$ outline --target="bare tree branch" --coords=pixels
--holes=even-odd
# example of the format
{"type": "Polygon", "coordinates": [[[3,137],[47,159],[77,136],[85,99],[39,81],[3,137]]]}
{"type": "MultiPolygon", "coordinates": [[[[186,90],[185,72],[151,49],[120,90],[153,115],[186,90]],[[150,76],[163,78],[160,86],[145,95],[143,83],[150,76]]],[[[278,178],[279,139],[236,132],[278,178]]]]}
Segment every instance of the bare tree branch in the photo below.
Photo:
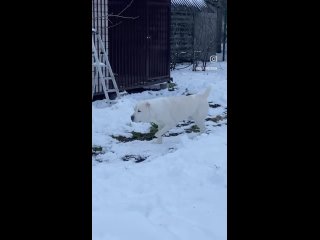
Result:
{"type": "MultiPolygon", "coordinates": [[[[126,19],[136,19],[140,17],[138,16],[134,17],[130,16],[122,16],[121,14],[127,9],[131,6],[134,0],[131,0],[129,4],[117,14],[108,14],[106,17],[106,15],[98,17],[93,18],[96,19],[106,19],[113,24],[113,22],[108,18],[111,17],[126,19]]],[[[120,23],[118,23],[112,26],[112,27],[120,24],[121,23],[123,22],[121,20],[120,23]]]]}
{"type": "Polygon", "coordinates": [[[122,23],[122,21],[119,22],[110,26],[107,27],[110,28],[111,28],[116,26],[122,23]]]}
{"type": "Polygon", "coordinates": [[[116,15],[120,15],[129,7],[130,7],[133,2],[133,0],[131,0],[131,2],[119,13],[116,15]]]}
{"type": "Polygon", "coordinates": [[[108,16],[110,17],[114,17],[128,19],[135,19],[139,18],[139,16],[135,17],[129,17],[118,15],[109,14],[108,16]]]}

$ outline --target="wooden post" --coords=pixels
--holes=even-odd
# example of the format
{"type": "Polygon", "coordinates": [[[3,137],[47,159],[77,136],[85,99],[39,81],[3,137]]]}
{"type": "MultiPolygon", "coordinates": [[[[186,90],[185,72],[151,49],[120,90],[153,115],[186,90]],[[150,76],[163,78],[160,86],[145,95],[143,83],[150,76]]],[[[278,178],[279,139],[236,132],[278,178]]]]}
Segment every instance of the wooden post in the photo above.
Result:
{"type": "Polygon", "coordinates": [[[221,6],[218,5],[216,9],[217,9],[217,28],[216,45],[217,49],[216,51],[217,53],[221,53],[221,46],[222,30],[222,10],[221,6]]]}
{"type": "Polygon", "coordinates": [[[226,38],[227,22],[227,9],[225,5],[225,7],[224,26],[224,32],[223,47],[223,62],[225,59],[225,50],[226,38]]]}

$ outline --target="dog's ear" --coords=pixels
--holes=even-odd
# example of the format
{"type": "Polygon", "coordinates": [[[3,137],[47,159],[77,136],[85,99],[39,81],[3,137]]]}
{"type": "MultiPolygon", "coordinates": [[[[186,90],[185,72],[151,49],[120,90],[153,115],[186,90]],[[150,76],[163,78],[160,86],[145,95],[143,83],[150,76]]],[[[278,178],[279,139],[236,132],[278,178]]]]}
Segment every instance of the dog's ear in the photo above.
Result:
{"type": "Polygon", "coordinates": [[[145,104],[147,108],[150,108],[150,103],[149,102],[145,102],[147,103],[145,104]]]}

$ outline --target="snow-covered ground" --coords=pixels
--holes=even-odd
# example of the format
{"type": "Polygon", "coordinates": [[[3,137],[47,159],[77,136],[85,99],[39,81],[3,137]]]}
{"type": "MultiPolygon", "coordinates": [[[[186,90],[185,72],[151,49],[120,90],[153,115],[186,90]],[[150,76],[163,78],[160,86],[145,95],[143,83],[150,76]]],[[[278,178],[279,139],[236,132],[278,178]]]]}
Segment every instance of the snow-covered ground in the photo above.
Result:
{"type": "Polygon", "coordinates": [[[191,67],[170,72],[174,82],[177,84],[175,92],[166,89],[159,91],[150,91],[122,96],[115,105],[108,106],[102,101],[94,102],[92,107],[93,135],[93,145],[102,146],[104,153],[93,157],[92,165],[93,185],[92,199],[93,203],[92,213],[93,221],[93,240],[227,240],[227,128],[226,124],[227,98],[227,66],[225,62],[209,64],[219,67],[217,71],[192,72],[191,67]],[[187,133],[182,129],[190,128],[190,125],[173,129],[168,133],[180,133],[179,135],[164,137],[163,144],[157,144],[153,141],[138,141],[120,142],[110,136],[119,135],[131,137],[131,131],[142,132],[149,132],[150,123],[133,123],[130,119],[134,106],[139,100],[190,93],[196,93],[204,90],[210,83],[214,88],[208,98],[211,106],[207,117],[216,121],[206,121],[206,133],[199,135],[195,133],[187,133]],[[139,158],[146,159],[138,163],[134,162],[139,158]]]}

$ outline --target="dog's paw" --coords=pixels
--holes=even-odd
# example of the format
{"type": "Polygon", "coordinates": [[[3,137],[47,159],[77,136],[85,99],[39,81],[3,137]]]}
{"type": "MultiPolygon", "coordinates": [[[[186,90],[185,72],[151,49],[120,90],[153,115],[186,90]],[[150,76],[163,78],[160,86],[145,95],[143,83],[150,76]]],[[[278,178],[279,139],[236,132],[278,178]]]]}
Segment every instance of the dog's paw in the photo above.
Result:
{"type": "Polygon", "coordinates": [[[160,137],[161,138],[156,138],[155,143],[160,144],[162,143],[162,138],[160,137]]]}

